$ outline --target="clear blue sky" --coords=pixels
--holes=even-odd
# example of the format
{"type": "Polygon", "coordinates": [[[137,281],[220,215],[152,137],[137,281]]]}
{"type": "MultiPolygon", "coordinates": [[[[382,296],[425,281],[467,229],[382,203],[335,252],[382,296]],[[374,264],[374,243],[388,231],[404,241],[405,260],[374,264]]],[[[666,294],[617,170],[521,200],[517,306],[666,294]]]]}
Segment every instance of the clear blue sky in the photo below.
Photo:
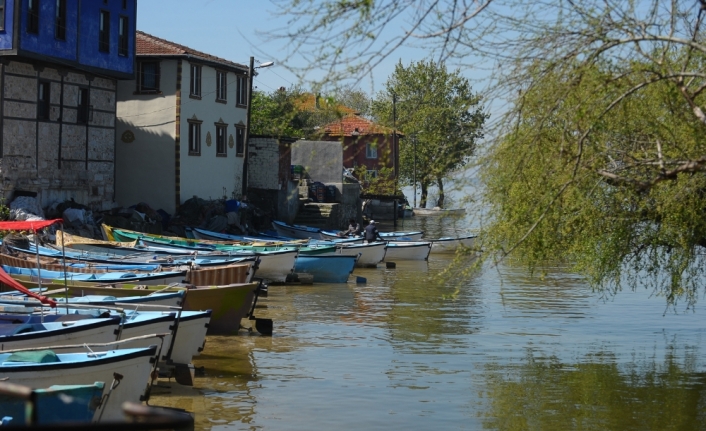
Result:
{"type": "MultiPolygon", "coordinates": [[[[199,1],[175,0],[138,0],[137,21],[138,30],[214,55],[239,63],[247,65],[251,55],[261,62],[275,61],[275,66],[260,70],[254,85],[261,91],[270,92],[282,87],[290,87],[297,83],[297,78],[283,67],[282,60],[287,56],[285,41],[268,42],[257,33],[282,27],[287,19],[273,15],[275,7],[269,0],[203,0],[199,1]]],[[[421,50],[406,49],[389,59],[375,71],[375,89],[370,82],[361,83],[360,89],[371,95],[373,91],[380,91],[401,55],[405,62],[424,59],[427,53],[421,50]]]]}
{"type": "MultiPolygon", "coordinates": [[[[260,70],[254,84],[260,90],[269,92],[282,87],[289,87],[297,83],[297,79],[282,66],[281,59],[286,56],[284,41],[267,43],[258,33],[280,27],[285,23],[285,19],[275,17],[271,12],[276,10],[269,0],[204,0],[200,1],[172,0],[138,0],[137,19],[137,29],[156,36],[214,55],[239,63],[248,65],[250,55],[261,62],[275,61],[275,66],[260,70]]],[[[380,70],[376,82],[378,86],[385,81],[392,70],[395,61],[391,60],[387,70],[380,70]]],[[[370,85],[362,90],[370,93],[370,85]]]]}

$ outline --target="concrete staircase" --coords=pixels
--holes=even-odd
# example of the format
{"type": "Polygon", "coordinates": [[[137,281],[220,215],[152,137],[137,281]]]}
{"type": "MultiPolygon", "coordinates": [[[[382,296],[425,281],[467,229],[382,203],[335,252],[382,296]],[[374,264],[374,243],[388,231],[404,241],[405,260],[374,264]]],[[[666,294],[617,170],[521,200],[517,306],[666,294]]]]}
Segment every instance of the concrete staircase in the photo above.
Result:
{"type": "Polygon", "coordinates": [[[294,221],[294,224],[302,225],[330,230],[341,230],[340,211],[339,207],[341,205],[337,203],[316,203],[305,200],[300,200],[300,209],[294,221]]]}

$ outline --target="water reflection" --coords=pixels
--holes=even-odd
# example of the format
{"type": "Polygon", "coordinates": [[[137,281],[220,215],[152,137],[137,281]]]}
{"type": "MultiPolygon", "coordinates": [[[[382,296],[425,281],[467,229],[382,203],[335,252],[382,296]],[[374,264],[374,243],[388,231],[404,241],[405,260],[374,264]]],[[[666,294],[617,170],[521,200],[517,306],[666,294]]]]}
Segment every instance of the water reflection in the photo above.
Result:
{"type": "MultiPolygon", "coordinates": [[[[509,263],[481,273],[458,271],[443,279],[438,276],[449,263],[449,256],[431,256],[428,262],[397,262],[396,268],[356,269],[353,274],[368,280],[364,283],[270,286],[269,296],[258,302],[257,316],[274,319],[273,337],[249,336],[209,337],[204,353],[193,362],[204,370],[194,389],[172,385],[152,400],[152,404],[177,406],[196,413],[196,430],[266,429],[271,430],[351,429],[370,430],[448,429],[549,430],[582,429],[671,429],[700,430],[706,427],[705,369],[700,346],[705,335],[702,311],[663,315],[664,302],[644,291],[623,292],[607,301],[591,291],[587,285],[561,267],[542,268],[535,277],[509,263]]],[[[428,221],[431,231],[447,234],[445,221],[438,220],[436,228],[428,221]]]]}
{"type": "Polygon", "coordinates": [[[602,430],[698,430],[706,428],[706,374],[699,369],[698,350],[672,344],[664,357],[642,357],[621,365],[610,350],[586,354],[576,363],[565,363],[553,357],[539,359],[530,351],[522,363],[515,365],[494,363],[485,366],[485,396],[490,407],[484,414],[483,428],[503,431],[522,430],[565,430],[569,429],[602,430]]]}
{"type": "Polygon", "coordinates": [[[544,267],[537,275],[530,275],[522,268],[514,266],[509,262],[494,270],[498,271],[499,279],[503,281],[500,286],[501,299],[506,312],[506,317],[535,314],[539,317],[545,316],[550,313],[556,316],[561,315],[567,317],[583,317],[595,303],[595,295],[589,287],[577,276],[570,273],[565,267],[544,267]]]}
{"type": "Polygon", "coordinates": [[[217,336],[208,336],[207,347],[194,364],[199,367],[197,380],[194,387],[185,387],[172,382],[160,381],[159,385],[153,389],[151,404],[183,409],[195,413],[195,429],[211,429],[213,425],[233,423],[242,424],[250,423],[256,413],[256,399],[251,389],[257,387],[258,381],[255,359],[249,337],[217,336]]]}

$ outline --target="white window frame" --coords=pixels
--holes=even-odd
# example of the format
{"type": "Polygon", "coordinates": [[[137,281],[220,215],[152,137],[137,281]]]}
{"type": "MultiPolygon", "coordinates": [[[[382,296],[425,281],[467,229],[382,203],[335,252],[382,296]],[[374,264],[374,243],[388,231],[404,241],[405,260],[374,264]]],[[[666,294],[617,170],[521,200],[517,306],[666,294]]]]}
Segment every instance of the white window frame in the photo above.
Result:
{"type": "Polygon", "coordinates": [[[195,96],[201,98],[202,66],[195,64],[191,64],[190,71],[191,76],[190,77],[190,96],[195,96]]]}
{"type": "Polygon", "coordinates": [[[369,159],[377,159],[378,157],[378,147],[377,143],[372,142],[368,142],[367,144],[366,142],[366,158],[369,159]]]}
{"type": "Polygon", "coordinates": [[[218,70],[216,72],[216,81],[217,85],[216,94],[216,101],[221,102],[227,102],[227,72],[218,70]]]}
{"type": "Polygon", "coordinates": [[[191,156],[201,156],[201,127],[202,121],[188,120],[188,154],[191,156]]]}

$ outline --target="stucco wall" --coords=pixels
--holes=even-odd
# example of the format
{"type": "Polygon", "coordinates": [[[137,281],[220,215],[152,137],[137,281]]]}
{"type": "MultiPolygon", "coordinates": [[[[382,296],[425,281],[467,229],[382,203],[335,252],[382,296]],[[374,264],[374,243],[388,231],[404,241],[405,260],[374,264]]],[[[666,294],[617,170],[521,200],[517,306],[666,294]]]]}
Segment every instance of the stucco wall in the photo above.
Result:
{"type": "Polygon", "coordinates": [[[85,74],[68,71],[63,76],[55,69],[47,67],[36,71],[31,64],[18,61],[12,61],[0,67],[0,79],[2,83],[2,161],[0,167],[2,179],[2,194],[9,199],[14,190],[27,190],[37,192],[41,205],[47,206],[54,202],[72,198],[78,202],[99,210],[110,209],[113,204],[114,180],[114,145],[116,84],[114,80],[95,77],[89,80],[85,74]],[[89,89],[90,99],[93,106],[93,115],[88,124],[76,123],[77,94],[80,87],[89,89]],[[37,119],[38,88],[40,80],[50,84],[50,112],[48,120],[37,119]]]}
{"type": "Polygon", "coordinates": [[[136,84],[135,80],[119,81],[118,86],[117,123],[115,139],[116,153],[116,201],[121,206],[130,206],[144,201],[156,210],[161,208],[170,213],[175,211],[175,145],[176,123],[176,80],[177,60],[162,60],[161,65],[160,87],[163,94],[135,94],[136,84]]]}
{"type": "Polygon", "coordinates": [[[236,156],[235,139],[235,124],[246,124],[246,108],[235,107],[236,86],[234,72],[227,73],[227,103],[216,102],[216,70],[210,66],[202,65],[202,99],[189,97],[190,63],[181,59],[182,76],[180,90],[180,124],[177,125],[177,72],[180,59],[163,59],[160,66],[160,89],[162,94],[135,94],[136,81],[123,81],[119,83],[118,123],[116,137],[116,161],[118,168],[116,192],[118,203],[125,207],[142,201],[157,209],[161,208],[172,214],[176,211],[177,204],[196,196],[206,199],[236,196],[240,198],[243,157],[236,156]],[[189,155],[189,119],[201,120],[201,155],[189,155]],[[216,122],[228,124],[226,139],[226,157],[216,156],[216,122]],[[127,131],[134,135],[134,142],[125,142],[122,135],[127,131]],[[177,126],[180,134],[178,158],[176,136],[177,126]]]}
{"type": "Polygon", "coordinates": [[[342,146],[340,142],[326,141],[313,141],[299,140],[292,144],[292,165],[303,165],[311,180],[315,181],[319,181],[325,184],[342,182],[343,156],[342,146]]]}
{"type": "Polygon", "coordinates": [[[181,180],[182,202],[195,195],[203,198],[240,197],[242,189],[243,156],[236,156],[235,137],[235,125],[245,125],[247,112],[245,107],[236,107],[236,75],[232,72],[227,72],[227,103],[216,102],[216,68],[202,65],[202,96],[201,100],[189,98],[190,64],[184,60],[183,67],[181,139],[181,180]],[[201,126],[201,156],[190,156],[188,150],[188,124],[187,119],[195,118],[203,122],[201,126]],[[216,156],[216,123],[227,123],[227,140],[226,157],[216,156]],[[207,144],[210,133],[211,145],[207,144]]]}

